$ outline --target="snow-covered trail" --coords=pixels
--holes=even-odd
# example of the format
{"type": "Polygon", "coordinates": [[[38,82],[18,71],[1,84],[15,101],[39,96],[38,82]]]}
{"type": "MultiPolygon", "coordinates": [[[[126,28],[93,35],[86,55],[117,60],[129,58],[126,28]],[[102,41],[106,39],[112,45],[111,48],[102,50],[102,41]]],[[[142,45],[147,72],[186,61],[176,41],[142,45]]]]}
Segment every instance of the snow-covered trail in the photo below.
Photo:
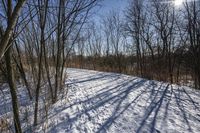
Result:
{"type": "MultiPolygon", "coordinates": [[[[73,133],[102,133],[106,132],[111,133],[154,133],[188,133],[186,132],[200,133],[200,92],[186,87],[177,86],[155,81],[151,81],[140,78],[120,74],[112,73],[107,73],[87,70],[75,69],[69,68],[67,71],[69,75],[68,79],[66,83],[69,87],[67,98],[63,97],[63,99],[57,102],[49,112],[48,128],[48,132],[56,133],[57,132],[64,133],[62,132],[73,133]]],[[[41,127],[37,132],[42,132],[41,127]]]]}
{"type": "MultiPolygon", "coordinates": [[[[33,119],[34,102],[30,102],[27,96],[26,89],[20,85],[18,87],[18,96],[20,103],[20,114],[23,130],[28,133],[37,132],[41,133],[45,132],[52,133],[119,133],[187,133],[200,133],[200,91],[191,89],[191,88],[180,86],[154,81],[146,80],[141,78],[114,73],[109,73],[78,69],[67,68],[68,78],[66,81],[66,87],[61,94],[58,102],[48,108],[48,119],[44,119],[45,113],[42,109],[39,114],[40,123],[37,128],[32,127],[33,119]]],[[[12,122],[12,109],[10,93],[7,85],[3,85],[0,94],[0,118],[7,118],[12,122]]],[[[40,106],[45,106],[41,99],[40,106]]],[[[41,94],[40,98],[42,99],[45,97],[41,94]]]]}

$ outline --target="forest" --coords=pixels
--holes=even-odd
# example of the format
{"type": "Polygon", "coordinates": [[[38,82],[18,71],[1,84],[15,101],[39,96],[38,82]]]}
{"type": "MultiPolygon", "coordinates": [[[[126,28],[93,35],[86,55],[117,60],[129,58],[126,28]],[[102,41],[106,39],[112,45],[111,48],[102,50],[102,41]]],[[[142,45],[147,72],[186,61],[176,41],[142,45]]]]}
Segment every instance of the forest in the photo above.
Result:
{"type": "MultiPolygon", "coordinates": [[[[200,84],[200,0],[127,0],[127,5],[121,10],[110,10],[97,15],[105,5],[103,4],[108,0],[1,0],[0,5],[0,96],[2,104],[0,105],[0,132],[14,132],[18,133],[27,132],[36,132],[37,127],[44,123],[43,119],[48,120],[50,108],[60,102],[64,93],[68,103],[71,86],[65,82],[71,79],[67,69],[72,74],[76,70],[87,77],[87,72],[82,72],[82,70],[88,70],[89,75],[90,70],[119,74],[125,74],[131,76],[139,77],[151,81],[158,81],[166,84],[189,87],[189,92],[193,90],[199,94],[200,84]],[[21,104],[20,95],[24,93],[26,95],[25,100],[27,105],[23,108],[23,101],[21,104]],[[10,104],[8,105],[3,103],[7,101],[1,97],[6,97],[9,95],[10,104]],[[31,123],[28,122],[29,116],[31,123]],[[7,107],[10,113],[7,113],[7,107]],[[30,106],[30,110],[26,110],[30,106]]],[[[37,132],[50,132],[44,124],[42,130],[37,132]]],[[[136,133],[141,132],[139,127],[136,133]]],[[[110,0],[113,2],[119,1],[117,0],[110,0]]],[[[107,132],[102,130],[98,132],[107,132]]]]}

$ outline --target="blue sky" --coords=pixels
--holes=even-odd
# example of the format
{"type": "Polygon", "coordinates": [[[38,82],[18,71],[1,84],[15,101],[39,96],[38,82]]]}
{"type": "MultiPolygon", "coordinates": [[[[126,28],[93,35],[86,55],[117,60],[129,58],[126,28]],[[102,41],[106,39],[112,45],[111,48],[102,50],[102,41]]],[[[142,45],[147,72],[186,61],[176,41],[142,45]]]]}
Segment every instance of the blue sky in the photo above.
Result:
{"type": "Polygon", "coordinates": [[[109,10],[119,10],[117,11],[122,10],[127,6],[128,3],[128,0],[104,0],[102,1],[102,5],[101,12],[104,13],[109,12],[109,10]]]}
{"type": "Polygon", "coordinates": [[[128,1],[131,1],[129,0],[102,0],[101,4],[100,2],[101,7],[97,7],[96,15],[95,15],[94,19],[97,19],[97,22],[99,18],[106,16],[109,12],[109,11],[113,11],[122,12],[128,4],[128,1]]]}

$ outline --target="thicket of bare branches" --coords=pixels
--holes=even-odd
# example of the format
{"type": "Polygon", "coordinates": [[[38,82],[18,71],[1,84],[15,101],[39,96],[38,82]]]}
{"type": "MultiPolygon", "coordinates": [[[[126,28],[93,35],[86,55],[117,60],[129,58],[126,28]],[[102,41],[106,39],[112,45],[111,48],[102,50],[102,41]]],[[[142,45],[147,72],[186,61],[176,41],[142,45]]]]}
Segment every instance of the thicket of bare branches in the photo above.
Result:
{"type": "Polygon", "coordinates": [[[61,0],[27,0],[11,1],[13,0],[3,1],[1,3],[1,28],[0,32],[1,34],[0,39],[1,75],[1,82],[8,81],[12,98],[15,132],[19,133],[23,132],[21,128],[16,86],[18,81],[22,82],[26,87],[29,98],[34,101],[34,125],[36,126],[40,120],[37,116],[42,112],[39,110],[46,107],[40,107],[41,100],[40,95],[45,95],[45,103],[54,103],[58,100],[58,96],[64,91],[66,76],[66,67],[70,52],[75,44],[76,44],[81,31],[89,16],[93,7],[97,5],[98,0],[77,0],[73,1],[61,0]]]}

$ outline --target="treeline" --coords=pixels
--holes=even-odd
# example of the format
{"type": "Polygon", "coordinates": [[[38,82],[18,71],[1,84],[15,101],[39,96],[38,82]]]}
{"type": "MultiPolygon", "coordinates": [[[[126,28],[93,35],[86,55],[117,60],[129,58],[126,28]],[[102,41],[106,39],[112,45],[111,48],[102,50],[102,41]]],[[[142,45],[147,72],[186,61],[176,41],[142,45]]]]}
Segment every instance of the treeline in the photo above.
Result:
{"type": "MultiPolygon", "coordinates": [[[[76,68],[86,69],[103,71],[110,72],[124,73],[124,74],[140,76],[137,70],[136,71],[137,63],[137,58],[136,56],[126,55],[120,54],[118,58],[116,55],[102,56],[95,56],[97,57],[91,56],[75,55],[69,59],[69,61],[67,67],[76,68]],[[118,59],[119,63],[116,62],[116,59],[118,59]]],[[[189,51],[185,51],[187,52],[181,54],[179,50],[178,49],[175,53],[171,53],[173,57],[176,57],[177,62],[174,62],[174,70],[173,79],[174,83],[183,85],[187,85],[192,86],[191,81],[193,81],[193,78],[191,74],[192,72],[191,66],[191,62],[188,58],[189,51]]],[[[157,80],[166,82],[170,82],[170,78],[167,73],[167,70],[165,70],[165,66],[168,64],[162,60],[163,64],[160,64],[161,61],[156,60],[156,63],[155,61],[153,65],[152,62],[152,57],[150,56],[145,56],[144,59],[145,60],[143,68],[143,76],[141,76],[141,77],[153,80],[157,80]],[[163,72],[162,74],[160,71],[161,69],[163,72]]],[[[158,55],[155,55],[154,59],[158,59],[158,55]]]]}

